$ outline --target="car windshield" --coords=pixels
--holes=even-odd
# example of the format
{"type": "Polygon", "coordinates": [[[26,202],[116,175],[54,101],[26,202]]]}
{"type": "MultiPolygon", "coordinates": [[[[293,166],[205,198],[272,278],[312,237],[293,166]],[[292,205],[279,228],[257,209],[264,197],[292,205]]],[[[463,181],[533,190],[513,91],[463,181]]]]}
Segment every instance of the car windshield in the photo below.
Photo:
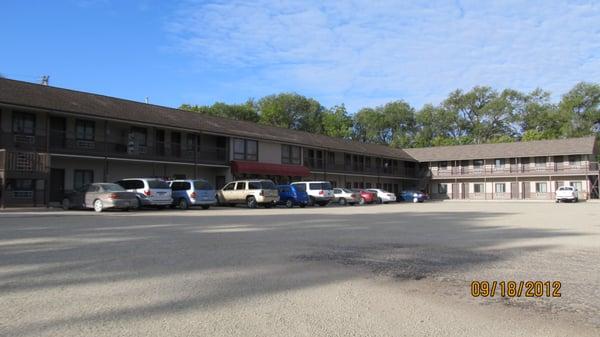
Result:
{"type": "Polygon", "coordinates": [[[197,190],[212,190],[212,186],[206,181],[201,180],[198,180],[194,181],[194,188],[197,190]]]}
{"type": "Polygon", "coordinates": [[[148,180],[148,184],[149,188],[154,189],[170,189],[169,185],[164,181],[160,180],[148,180]]]}
{"type": "Polygon", "coordinates": [[[115,184],[100,184],[100,186],[104,191],[109,192],[119,192],[124,191],[126,190],[119,185],[115,184]]]}
{"type": "Polygon", "coordinates": [[[264,189],[269,189],[273,190],[277,189],[275,184],[271,181],[261,181],[261,188],[264,189]]]}
{"type": "Polygon", "coordinates": [[[342,189],[343,192],[348,193],[352,193],[354,192],[348,189],[342,189]]]}

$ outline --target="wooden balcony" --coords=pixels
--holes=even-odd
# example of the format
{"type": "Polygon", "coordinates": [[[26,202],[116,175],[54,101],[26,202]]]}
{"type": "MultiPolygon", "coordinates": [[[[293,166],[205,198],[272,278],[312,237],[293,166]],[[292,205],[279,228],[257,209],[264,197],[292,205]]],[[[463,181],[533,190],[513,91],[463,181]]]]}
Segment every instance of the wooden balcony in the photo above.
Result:
{"type": "Polygon", "coordinates": [[[5,149],[0,149],[0,170],[4,171],[5,177],[18,178],[22,177],[33,178],[42,178],[49,173],[49,156],[45,153],[14,151],[9,151],[5,149]]]}
{"type": "Polygon", "coordinates": [[[454,178],[457,177],[477,177],[525,176],[550,175],[598,174],[599,167],[597,162],[563,165],[558,163],[541,166],[534,166],[515,164],[506,165],[502,167],[486,166],[478,168],[470,167],[449,167],[445,169],[431,170],[432,177],[437,179],[448,177],[454,178]]]}
{"type": "Polygon", "coordinates": [[[413,178],[417,177],[417,168],[395,167],[380,167],[349,164],[330,163],[326,163],[322,160],[308,158],[304,160],[304,165],[312,171],[320,171],[335,174],[335,173],[354,174],[359,174],[379,176],[398,177],[406,177],[413,178]]]}

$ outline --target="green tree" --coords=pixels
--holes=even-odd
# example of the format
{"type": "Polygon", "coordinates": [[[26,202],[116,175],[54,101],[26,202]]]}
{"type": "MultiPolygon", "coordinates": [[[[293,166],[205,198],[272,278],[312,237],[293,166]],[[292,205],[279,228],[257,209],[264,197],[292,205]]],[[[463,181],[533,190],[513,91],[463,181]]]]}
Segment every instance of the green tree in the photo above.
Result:
{"type": "Polygon", "coordinates": [[[210,106],[203,106],[184,104],[180,106],[180,109],[202,113],[214,116],[246,121],[257,122],[259,121],[259,116],[253,100],[249,99],[245,104],[228,104],[220,102],[217,102],[210,106]]]}
{"type": "Polygon", "coordinates": [[[592,135],[600,123],[600,84],[581,82],[576,85],[567,93],[563,96],[559,106],[559,111],[564,120],[568,120],[571,122],[563,124],[562,131],[562,135],[566,137],[574,137],[592,135]]]}
{"type": "Polygon", "coordinates": [[[281,127],[298,130],[317,133],[323,133],[323,117],[325,108],[316,100],[299,95],[295,93],[282,93],[280,94],[267,96],[259,100],[257,104],[260,114],[260,123],[281,127]]]}
{"type": "Polygon", "coordinates": [[[345,107],[343,103],[341,105],[332,107],[331,109],[325,111],[323,117],[323,128],[324,134],[329,136],[343,138],[350,138],[352,134],[353,121],[351,116],[349,116],[345,107]]]}

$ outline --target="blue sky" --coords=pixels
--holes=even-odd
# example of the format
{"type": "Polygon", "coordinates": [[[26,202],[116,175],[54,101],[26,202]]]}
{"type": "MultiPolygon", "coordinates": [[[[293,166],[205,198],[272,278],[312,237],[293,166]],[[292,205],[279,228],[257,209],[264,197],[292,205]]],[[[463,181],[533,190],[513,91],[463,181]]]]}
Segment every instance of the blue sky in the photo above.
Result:
{"type": "Polygon", "coordinates": [[[374,106],[402,98],[419,109],[424,103],[438,103],[453,89],[469,89],[476,85],[489,85],[500,89],[508,87],[525,91],[539,87],[552,91],[555,100],[579,81],[599,82],[600,78],[600,2],[596,1],[337,1],[132,1],[98,0],[32,1],[4,0],[0,5],[0,75],[10,78],[35,82],[46,73],[52,85],[142,101],[147,97],[155,104],[178,106],[182,103],[209,104],[219,101],[234,103],[275,93],[292,91],[315,98],[328,107],[344,102],[352,113],[364,106],[374,106]]]}

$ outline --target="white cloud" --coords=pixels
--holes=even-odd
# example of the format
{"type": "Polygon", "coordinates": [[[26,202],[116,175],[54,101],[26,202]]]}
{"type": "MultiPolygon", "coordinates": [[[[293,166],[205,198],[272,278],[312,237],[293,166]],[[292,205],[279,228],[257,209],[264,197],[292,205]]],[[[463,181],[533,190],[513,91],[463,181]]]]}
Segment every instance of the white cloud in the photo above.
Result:
{"type": "Polygon", "coordinates": [[[249,91],[246,97],[291,90],[313,96],[327,105],[345,102],[353,111],[365,105],[381,104],[393,99],[405,99],[417,107],[428,102],[439,102],[452,90],[458,88],[468,89],[476,85],[491,85],[498,88],[510,87],[526,91],[540,86],[559,95],[580,80],[597,81],[600,76],[600,5],[592,2],[571,3],[536,1],[459,2],[433,1],[418,5],[412,2],[382,1],[341,1],[337,2],[256,0],[251,2],[235,1],[200,2],[188,1],[169,19],[168,31],[177,49],[192,56],[216,72],[228,73],[226,87],[235,87],[237,82],[249,91]]]}

